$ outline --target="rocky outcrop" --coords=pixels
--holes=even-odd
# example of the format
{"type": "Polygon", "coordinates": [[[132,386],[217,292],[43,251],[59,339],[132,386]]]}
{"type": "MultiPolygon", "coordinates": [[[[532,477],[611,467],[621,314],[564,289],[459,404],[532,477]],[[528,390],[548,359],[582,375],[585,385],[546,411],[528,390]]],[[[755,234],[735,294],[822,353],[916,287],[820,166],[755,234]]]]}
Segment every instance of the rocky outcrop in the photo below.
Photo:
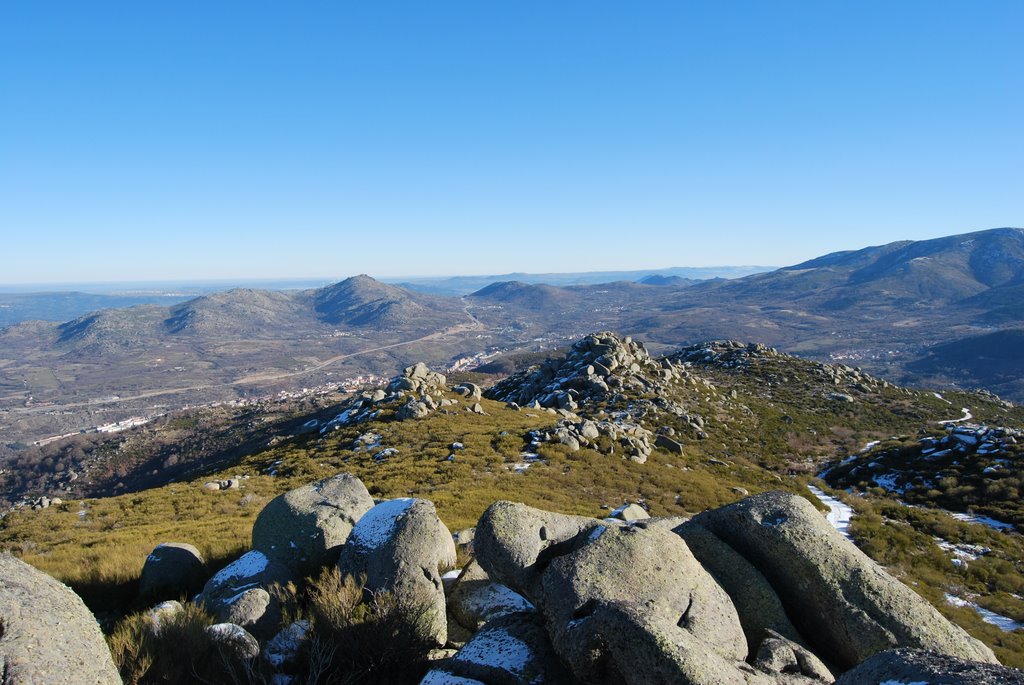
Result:
{"type": "Polygon", "coordinates": [[[456,401],[444,396],[448,392],[446,376],[432,371],[422,362],[404,369],[402,373],[392,378],[385,387],[364,392],[342,404],[339,413],[320,428],[321,435],[343,427],[370,421],[379,417],[384,408],[403,402],[395,409],[398,420],[423,418],[439,408],[453,405],[456,401]]]}
{"type": "Polygon", "coordinates": [[[609,454],[616,453],[643,464],[656,447],[681,455],[684,447],[683,436],[654,435],[652,419],[665,414],[672,415],[674,423],[686,425],[687,437],[704,440],[708,435],[708,424],[702,416],[691,414],[674,400],[685,385],[711,393],[715,388],[708,380],[690,374],[687,363],[675,358],[652,359],[642,343],[610,333],[599,333],[578,340],[564,358],[549,360],[524,372],[509,377],[485,392],[485,396],[517,407],[543,409],[560,414],[562,418],[552,430],[534,432],[534,442],[559,442],[574,450],[587,447],[609,454]]]}
{"type": "Polygon", "coordinates": [[[537,367],[513,376],[499,383],[484,394],[489,398],[525,406],[536,403],[541,407],[559,408],[575,411],[581,403],[606,397],[617,388],[653,389],[652,377],[661,376],[662,365],[650,357],[643,345],[627,337],[622,339],[611,333],[602,333],[585,337],[574,344],[568,354],[563,359],[550,359],[537,367]]]}
{"type": "Polygon", "coordinates": [[[121,680],[96,620],[78,596],[66,586],[7,553],[0,553],[0,681],[12,685],[32,685],[38,683],[77,685],[119,685],[121,680]]]}
{"type": "MultiPolygon", "coordinates": [[[[590,684],[803,685],[834,682],[833,672],[845,671],[890,648],[926,648],[942,656],[941,667],[959,674],[950,664],[977,674],[990,672],[982,663],[995,663],[993,652],[944,618],[922,598],[890,576],[837,533],[806,499],[787,493],[771,491],[702,514],[689,521],[676,518],[604,521],[552,513],[509,502],[496,502],[481,516],[474,538],[480,572],[468,567],[464,577],[502,583],[531,601],[543,619],[549,644],[577,682],[590,684]]],[[[881,662],[896,679],[934,672],[892,666],[891,659],[881,662]]],[[[490,682],[483,672],[449,673],[490,682]]],[[[924,678],[895,682],[932,682],[924,678]]],[[[877,682],[845,678],[841,682],[877,682]]],[[[464,621],[472,629],[475,615],[464,621]]]]}
{"type": "Polygon", "coordinates": [[[336,562],[341,549],[358,519],[373,507],[373,500],[360,480],[350,474],[338,475],[300,487],[279,496],[266,505],[255,521],[252,532],[253,548],[283,563],[299,576],[311,575],[319,568],[336,562]]]}
{"type": "Polygon", "coordinates": [[[924,650],[898,649],[878,653],[844,674],[836,681],[836,685],[881,685],[901,683],[926,683],[930,685],[1024,685],[1024,671],[993,664],[980,663],[924,650]]]}
{"type": "Polygon", "coordinates": [[[536,449],[541,443],[559,443],[565,445],[572,451],[576,451],[583,447],[589,447],[608,454],[620,453],[638,463],[644,463],[650,455],[656,442],[655,435],[638,423],[622,419],[617,421],[603,420],[583,420],[572,414],[571,417],[560,419],[552,429],[532,431],[529,435],[532,449],[536,449]]]}
{"type": "Polygon", "coordinates": [[[929,603],[888,574],[830,526],[825,519],[807,500],[789,493],[770,491],[694,517],[693,524],[703,526],[762,572],[779,597],[795,627],[827,657],[846,669],[881,651],[896,647],[926,648],[967,659],[996,662],[992,651],[941,616],[929,603]]]}
{"type": "Polygon", "coordinates": [[[832,681],[827,669],[809,651],[777,634],[766,634],[762,666],[745,662],[749,650],[742,626],[731,598],[692,555],[683,539],[671,531],[680,519],[655,519],[610,525],[592,519],[555,514],[512,503],[499,501],[489,508],[478,523],[475,541],[479,562],[488,575],[503,582],[532,601],[541,612],[553,648],[579,683],[687,683],[698,685],[717,683],[783,683],[806,684],[832,681]]]}
{"type": "Polygon", "coordinates": [[[365,576],[367,590],[390,592],[405,608],[414,628],[425,638],[443,647],[447,639],[446,604],[441,574],[456,564],[455,546],[451,534],[438,517],[433,503],[418,499],[397,499],[380,503],[367,512],[356,525],[341,552],[338,567],[342,574],[359,578],[365,576]]]}
{"type": "Polygon", "coordinates": [[[402,373],[391,380],[387,387],[385,392],[396,392],[428,393],[446,390],[446,377],[442,374],[430,370],[426,365],[421,362],[404,369],[402,373]]]}
{"type": "Polygon", "coordinates": [[[160,600],[171,599],[190,595],[200,589],[207,578],[206,565],[199,550],[187,543],[168,542],[157,545],[147,557],[142,570],[139,583],[139,597],[146,600],[160,600]]]}

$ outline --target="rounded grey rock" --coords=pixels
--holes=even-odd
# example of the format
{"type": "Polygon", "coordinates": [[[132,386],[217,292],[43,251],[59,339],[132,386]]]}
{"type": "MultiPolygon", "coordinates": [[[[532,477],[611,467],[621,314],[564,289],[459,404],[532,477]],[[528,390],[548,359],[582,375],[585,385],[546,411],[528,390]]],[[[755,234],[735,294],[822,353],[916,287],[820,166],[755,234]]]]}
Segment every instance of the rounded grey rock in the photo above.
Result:
{"type": "Polygon", "coordinates": [[[389,592],[408,609],[407,613],[423,637],[443,646],[447,640],[446,602],[441,574],[456,564],[456,551],[452,535],[440,520],[432,503],[422,499],[396,499],[377,504],[359,520],[342,550],[338,562],[338,567],[342,574],[358,578],[365,576],[367,590],[389,592]]]}
{"type": "Polygon", "coordinates": [[[252,532],[253,548],[285,564],[300,576],[313,574],[321,567],[335,562],[354,525],[374,504],[366,488],[358,478],[350,474],[344,473],[288,491],[266,505],[255,521],[252,532]]]}
{"type": "Polygon", "coordinates": [[[221,570],[208,581],[197,599],[197,603],[202,605],[221,623],[235,623],[235,619],[245,622],[246,626],[263,635],[276,629],[281,610],[279,602],[271,592],[274,585],[284,585],[296,579],[287,566],[257,550],[252,550],[221,570]]]}
{"type": "Polygon", "coordinates": [[[477,526],[474,541],[476,559],[490,578],[511,588],[537,605],[541,599],[541,573],[551,559],[560,554],[569,553],[577,539],[582,543],[589,532],[603,527],[597,519],[548,512],[519,503],[499,501],[492,504],[481,517],[477,526]]]}
{"type": "Polygon", "coordinates": [[[0,671],[3,675],[3,682],[13,685],[30,685],[36,683],[59,685],[120,685],[121,679],[95,618],[82,601],[70,588],[7,553],[0,553],[0,671]]]}
{"type": "Polygon", "coordinates": [[[711,652],[730,662],[740,662],[747,656],[747,645],[737,613],[729,597],[693,556],[681,538],[664,528],[638,525],[595,529],[586,545],[553,560],[543,574],[544,614],[555,649],[579,679],[590,682],[597,678],[610,645],[621,639],[618,634],[605,632],[598,622],[592,622],[589,617],[600,607],[613,604],[635,607],[645,623],[656,627],[658,634],[681,637],[681,632],[692,636],[703,652],[711,652]]]}
{"type": "Polygon", "coordinates": [[[182,596],[189,596],[201,588],[207,578],[206,565],[199,550],[190,544],[170,542],[157,545],[147,557],[140,576],[139,595],[142,599],[153,600],[173,599],[182,596]]]}
{"type": "Polygon", "coordinates": [[[1024,671],[994,664],[971,661],[929,651],[906,649],[896,649],[878,653],[853,669],[846,672],[836,681],[836,685],[882,685],[886,683],[927,683],[931,685],[1024,685],[1024,671]]]}
{"type": "Polygon", "coordinates": [[[205,628],[205,633],[224,655],[230,659],[244,661],[257,658],[260,653],[259,644],[255,638],[239,625],[225,622],[211,625],[205,628]]]}

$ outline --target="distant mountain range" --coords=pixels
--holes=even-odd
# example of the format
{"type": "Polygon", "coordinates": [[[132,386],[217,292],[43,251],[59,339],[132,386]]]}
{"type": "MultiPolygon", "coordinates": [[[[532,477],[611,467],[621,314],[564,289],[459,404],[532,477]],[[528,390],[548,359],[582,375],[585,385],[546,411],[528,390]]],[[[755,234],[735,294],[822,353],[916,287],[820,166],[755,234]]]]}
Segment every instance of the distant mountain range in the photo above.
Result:
{"type": "Polygon", "coordinates": [[[689,282],[725,278],[730,279],[773,270],[777,268],[773,266],[720,266],[716,267],[675,267],[652,270],[581,272],[577,273],[513,273],[500,275],[478,276],[428,277],[409,279],[396,279],[392,281],[406,288],[438,295],[457,296],[467,295],[480,290],[493,283],[513,281],[526,284],[541,284],[555,286],[576,286],[595,285],[623,281],[639,282],[654,285],[664,285],[657,280],[666,279],[674,284],[682,281],[689,282]]]}
{"type": "Polygon", "coordinates": [[[490,283],[463,297],[434,295],[360,276],[319,288],[289,291],[238,289],[208,294],[165,306],[150,304],[95,311],[62,323],[27,322],[0,330],[0,408],[15,407],[14,414],[0,414],[0,428],[14,431],[28,419],[39,431],[56,430],[64,424],[38,406],[74,404],[94,414],[99,399],[109,403],[112,396],[140,398],[132,409],[146,408],[155,396],[174,402],[232,398],[250,392],[308,386],[362,373],[390,374],[397,367],[419,359],[440,366],[477,354],[550,348],[590,330],[618,330],[666,347],[724,338],[758,341],[807,357],[844,362],[909,385],[926,378],[931,383],[995,389],[1024,401],[1016,352],[1024,318],[1024,229],[1003,228],[924,241],[897,243],[826,255],[797,265],[738,278],[695,281],[673,274],[596,284],[556,285],[512,280],[490,283]]]}
{"type": "MultiPolygon", "coordinates": [[[[198,297],[167,307],[145,305],[119,309],[103,309],[64,323],[49,326],[55,336],[54,344],[68,346],[85,343],[108,343],[116,347],[151,346],[168,336],[187,336],[209,340],[231,337],[240,339],[289,337],[296,331],[325,333],[337,326],[373,329],[380,332],[397,331],[417,332],[425,325],[430,332],[437,326],[451,325],[465,316],[459,301],[412,292],[360,275],[323,288],[298,291],[235,289],[198,297]]],[[[35,324],[35,330],[46,330],[48,326],[35,324]]]]}

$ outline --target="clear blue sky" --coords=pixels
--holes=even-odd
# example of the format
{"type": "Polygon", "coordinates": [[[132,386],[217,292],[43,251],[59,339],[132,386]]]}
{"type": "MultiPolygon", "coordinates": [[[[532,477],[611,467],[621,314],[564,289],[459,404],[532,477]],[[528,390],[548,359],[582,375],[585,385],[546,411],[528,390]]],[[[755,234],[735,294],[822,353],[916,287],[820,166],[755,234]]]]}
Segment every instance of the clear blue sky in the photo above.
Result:
{"type": "Polygon", "coordinates": [[[1024,3],[995,1],[754,2],[128,2],[24,0],[0,3],[0,283],[208,278],[342,277],[364,271],[377,276],[597,270],[732,264],[791,264],[829,251],[1024,223],[1024,3]]]}

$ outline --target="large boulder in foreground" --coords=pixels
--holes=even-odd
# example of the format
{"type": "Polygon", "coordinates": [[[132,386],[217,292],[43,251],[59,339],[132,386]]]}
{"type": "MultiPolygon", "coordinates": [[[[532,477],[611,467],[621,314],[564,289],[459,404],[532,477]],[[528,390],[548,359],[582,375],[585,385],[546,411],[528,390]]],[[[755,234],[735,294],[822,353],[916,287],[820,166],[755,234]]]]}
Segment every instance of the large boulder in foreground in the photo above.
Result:
{"type": "Polygon", "coordinates": [[[927,651],[907,649],[897,649],[879,653],[844,674],[836,681],[836,685],[877,685],[909,683],[926,683],[930,685],[1024,685],[1024,671],[992,664],[974,662],[927,651]]]}
{"type": "Polygon", "coordinates": [[[207,578],[205,562],[199,550],[190,544],[184,543],[169,542],[157,545],[147,557],[140,576],[139,597],[151,601],[176,599],[184,595],[188,596],[202,588],[207,578]]]}
{"type": "MultiPolygon", "coordinates": [[[[542,584],[546,620],[553,645],[577,678],[585,682],[612,682],[628,680],[627,672],[636,672],[638,666],[627,659],[618,664],[623,670],[616,674],[608,674],[608,664],[627,631],[608,632],[604,621],[591,619],[600,608],[610,606],[625,608],[642,622],[649,635],[661,635],[693,652],[691,660],[714,654],[733,664],[734,670],[748,652],[740,621],[729,597],[695,559],[683,541],[667,529],[635,526],[595,529],[584,546],[553,560],[544,572],[542,584]]],[[[621,645],[623,655],[629,655],[637,644],[635,639],[628,645],[621,645]]]]}
{"type": "Polygon", "coordinates": [[[833,682],[831,676],[818,661],[811,669],[800,663],[794,669],[772,672],[730,659],[713,650],[699,637],[686,630],[674,629],[634,603],[610,602],[598,607],[591,616],[594,633],[615,637],[607,642],[601,671],[586,682],[596,685],[821,685],[833,682]],[[820,669],[821,675],[811,674],[820,669]]]}
{"type": "Polygon", "coordinates": [[[849,669],[876,653],[896,647],[923,648],[966,659],[996,663],[993,651],[947,620],[923,598],[891,576],[833,528],[807,500],[790,493],[769,491],[699,515],[692,522],[707,529],[757,568],[771,583],[796,628],[825,658],[849,669]]]}
{"type": "Polygon", "coordinates": [[[364,514],[354,528],[339,557],[338,566],[341,573],[356,578],[365,577],[367,590],[390,592],[405,609],[405,613],[419,637],[443,646],[447,640],[446,603],[441,574],[456,564],[455,546],[451,534],[438,517],[434,505],[427,500],[404,498],[380,503],[364,514]]]}
{"type": "Polygon", "coordinates": [[[32,685],[39,683],[58,685],[120,685],[121,679],[95,618],[76,594],[66,586],[7,553],[0,555],[0,676],[3,683],[13,685],[32,685]]]}
{"type": "Polygon", "coordinates": [[[554,557],[569,552],[574,544],[582,544],[591,532],[604,527],[600,522],[592,518],[555,513],[533,508],[521,503],[499,501],[494,503],[484,512],[476,528],[474,539],[476,558],[489,577],[523,595],[536,605],[541,603],[543,593],[540,585],[542,572],[554,557]]]}
{"type": "Polygon", "coordinates": [[[363,483],[355,476],[345,473],[300,487],[279,496],[266,505],[255,521],[252,532],[252,547],[285,564],[300,576],[314,574],[319,568],[336,562],[341,549],[358,519],[375,505],[363,483]]]}
{"type": "Polygon", "coordinates": [[[728,545],[700,525],[687,521],[673,528],[673,532],[683,538],[693,555],[730,596],[736,609],[748,643],[748,657],[754,657],[767,637],[778,635],[801,644],[802,639],[786,614],[781,601],[763,574],[728,545]]]}

